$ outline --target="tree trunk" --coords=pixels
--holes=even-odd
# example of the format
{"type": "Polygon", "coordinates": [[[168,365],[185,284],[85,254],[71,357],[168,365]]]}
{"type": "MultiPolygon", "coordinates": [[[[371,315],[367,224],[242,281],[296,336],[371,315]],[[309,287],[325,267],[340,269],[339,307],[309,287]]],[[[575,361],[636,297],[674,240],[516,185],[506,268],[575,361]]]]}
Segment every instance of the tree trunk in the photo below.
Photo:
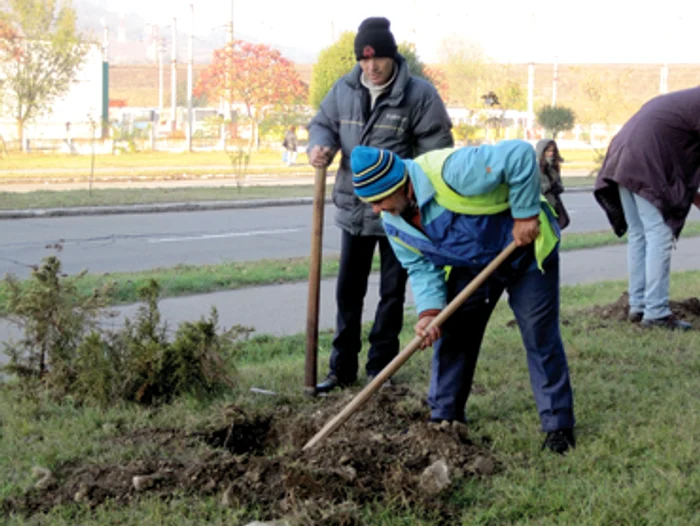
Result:
{"type": "Polygon", "coordinates": [[[16,122],[17,130],[17,135],[19,142],[19,149],[24,152],[28,151],[27,150],[24,140],[24,121],[18,118],[16,122]]]}

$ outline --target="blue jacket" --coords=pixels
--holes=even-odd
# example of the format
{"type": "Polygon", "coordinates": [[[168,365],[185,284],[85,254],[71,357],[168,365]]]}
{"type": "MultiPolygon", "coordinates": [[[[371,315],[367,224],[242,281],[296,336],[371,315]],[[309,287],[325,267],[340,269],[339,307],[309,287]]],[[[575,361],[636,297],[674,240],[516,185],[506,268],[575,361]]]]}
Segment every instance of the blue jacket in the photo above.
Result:
{"type": "Polygon", "coordinates": [[[531,145],[522,140],[507,140],[492,146],[468,147],[458,149],[446,159],[442,169],[444,181],[459,194],[469,196],[484,195],[502,184],[508,185],[510,209],[498,214],[473,216],[457,214],[439,205],[435,199],[435,189],[421,167],[415,161],[405,160],[420,212],[424,234],[401,217],[383,213],[382,217],[385,229],[394,250],[403,267],[407,269],[419,313],[431,309],[442,309],[446,304],[447,295],[444,266],[453,266],[483,268],[512,241],[513,218],[526,218],[538,215],[542,209],[539,176],[535,152],[531,145]]]}

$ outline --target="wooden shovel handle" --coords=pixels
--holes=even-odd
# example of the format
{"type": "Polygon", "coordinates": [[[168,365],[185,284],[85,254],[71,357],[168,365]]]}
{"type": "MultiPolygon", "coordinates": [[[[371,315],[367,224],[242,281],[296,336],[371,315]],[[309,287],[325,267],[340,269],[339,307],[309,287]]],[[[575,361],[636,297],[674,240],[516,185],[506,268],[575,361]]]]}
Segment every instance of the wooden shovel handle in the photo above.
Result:
{"type": "Polygon", "coordinates": [[[312,232],[309,271],[306,335],[305,380],[305,392],[310,395],[316,395],[317,365],[319,321],[320,287],[322,259],[322,244],[324,217],[324,211],[326,180],[326,168],[317,168],[315,172],[315,188],[313,204],[312,232]]]}

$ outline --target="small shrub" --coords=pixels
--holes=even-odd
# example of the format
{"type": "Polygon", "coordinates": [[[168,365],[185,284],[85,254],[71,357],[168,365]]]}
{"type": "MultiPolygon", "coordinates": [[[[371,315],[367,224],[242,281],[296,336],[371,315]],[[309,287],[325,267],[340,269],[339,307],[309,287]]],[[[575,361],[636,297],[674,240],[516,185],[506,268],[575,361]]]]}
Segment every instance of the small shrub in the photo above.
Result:
{"type": "Polygon", "coordinates": [[[88,296],[79,296],[76,283],[82,276],[69,277],[62,275],[60,261],[50,256],[25,284],[13,278],[6,278],[9,292],[8,307],[11,319],[24,329],[24,335],[17,344],[5,344],[10,363],[1,369],[18,377],[22,388],[29,392],[44,388],[55,400],[69,397],[79,403],[87,403],[105,406],[120,401],[132,401],[144,404],[167,402],[184,393],[206,398],[233,386],[234,358],[238,340],[249,335],[253,329],[237,325],[224,332],[218,332],[218,314],[214,308],[209,317],[196,322],[185,322],[179,326],[171,343],[167,336],[167,324],[162,321],[158,306],[161,286],[153,279],[138,292],[143,301],[134,320],[126,319],[123,329],[115,332],[101,331],[97,322],[108,314],[105,308],[107,290],[99,290],[88,296]]]}
{"type": "Polygon", "coordinates": [[[84,273],[69,278],[61,272],[61,263],[54,255],[44,259],[42,264],[33,270],[30,279],[21,284],[14,276],[8,276],[5,280],[8,292],[7,307],[9,319],[23,330],[23,337],[17,342],[5,343],[5,352],[9,358],[9,363],[2,367],[4,371],[22,378],[40,380],[59,396],[66,391],[75,379],[74,363],[77,349],[87,334],[96,329],[98,319],[106,315],[106,300],[108,289],[100,289],[89,295],[79,295],[76,285],[84,273]]]}

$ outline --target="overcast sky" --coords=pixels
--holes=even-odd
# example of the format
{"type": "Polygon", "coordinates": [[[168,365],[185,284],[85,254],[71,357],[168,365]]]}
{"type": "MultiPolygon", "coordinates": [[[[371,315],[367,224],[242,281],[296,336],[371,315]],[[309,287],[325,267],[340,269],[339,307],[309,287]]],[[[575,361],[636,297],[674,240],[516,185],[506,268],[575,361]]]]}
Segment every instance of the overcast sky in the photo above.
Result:
{"type": "MultiPolygon", "coordinates": [[[[503,62],[551,62],[555,56],[562,62],[700,62],[698,31],[700,24],[700,3],[696,0],[666,0],[659,2],[640,0],[570,0],[527,2],[520,0],[481,1],[401,0],[354,0],[350,2],[323,0],[234,0],[234,31],[256,36],[261,40],[274,45],[293,46],[307,53],[316,53],[333,42],[340,32],[356,29],[363,18],[370,16],[386,16],[391,20],[393,31],[398,41],[415,41],[420,57],[427,62],[439,62],[443,40],[453,35],[479,42],[490,57],[503,62]]],[[[180,31],[189,31],[190,3],[195,5],[195,33],[225,32],[224,24],[231,18],[232,0],[170,0],[166,3],[140,0],[109,0],[112,11],[134,12],[156,24],[167,25],[176,16],[180,31]]]]}

